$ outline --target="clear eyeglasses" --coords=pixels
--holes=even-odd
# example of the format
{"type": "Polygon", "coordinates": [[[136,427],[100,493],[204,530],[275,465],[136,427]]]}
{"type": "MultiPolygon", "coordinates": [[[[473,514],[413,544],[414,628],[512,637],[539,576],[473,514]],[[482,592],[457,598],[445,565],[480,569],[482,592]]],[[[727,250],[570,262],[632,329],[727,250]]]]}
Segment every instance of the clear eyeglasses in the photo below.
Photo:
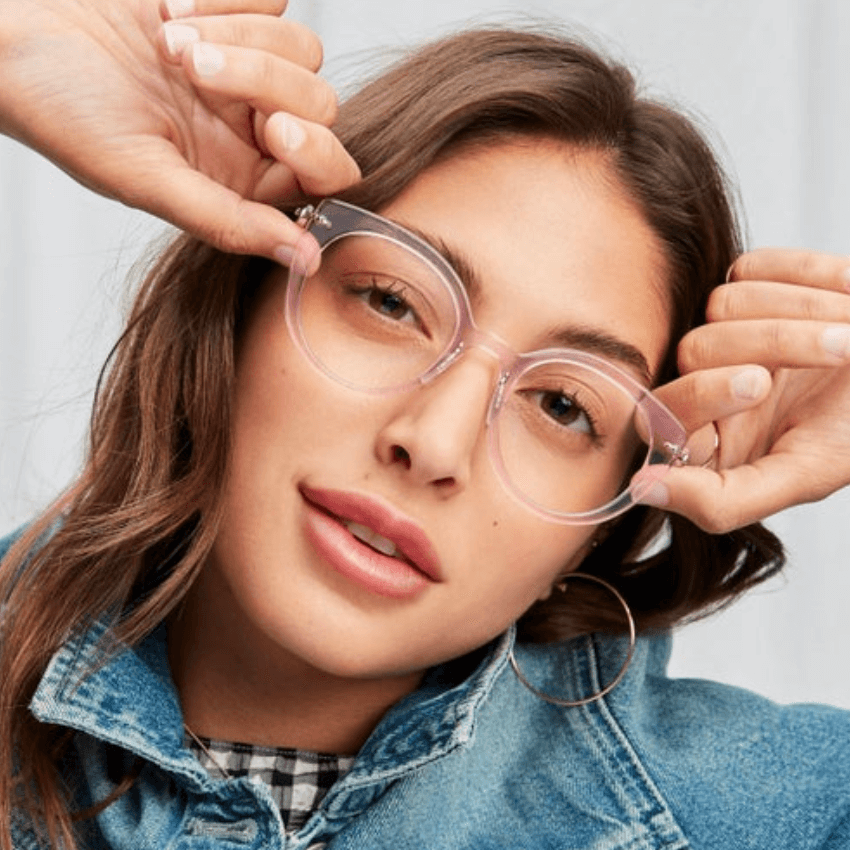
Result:
{"type": "Polygon", "coordinates": [[[538,514],[551,521],[572,524],[600,523],[628,509],[640,495],[631,479],[639,468],[687,462],[686,432],[671,412],[628,372],[606,358],[584,350],[555,348],[516,354],[502,340],[476,327],[465,288],[455,270],[438,250],[404,228],[373,213],[334,199],[299,211],[299,222],[321,246],[321,267],[315,274],[307,275],[310,248],[304,240],[296,246],[286,294],[286,320],[291,335],[308,359],[323,373],[347,388],[374,395],[409,392],[439,376],[467,351],[477,347],[496,359],[500,370],[485,419],[492,461],[508,491],[538,514]]]}

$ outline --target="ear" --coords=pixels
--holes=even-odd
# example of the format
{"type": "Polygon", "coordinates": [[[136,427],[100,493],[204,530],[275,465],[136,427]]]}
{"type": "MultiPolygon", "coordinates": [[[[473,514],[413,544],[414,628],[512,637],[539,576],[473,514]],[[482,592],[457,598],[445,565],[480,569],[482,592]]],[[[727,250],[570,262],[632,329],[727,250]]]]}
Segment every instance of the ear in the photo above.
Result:
{"type": "Polygon", "coordinates": [[[600,537],[604,537],[604,533],[600,535],[597,530],[572,556],[569,560],[559,572],[552,584],[538,597],[538,601],[544,601],[550,598],[555,587],[556,588],[563,577],[577,570],[580,565],[591,551],[600,543],[600,537]]]}

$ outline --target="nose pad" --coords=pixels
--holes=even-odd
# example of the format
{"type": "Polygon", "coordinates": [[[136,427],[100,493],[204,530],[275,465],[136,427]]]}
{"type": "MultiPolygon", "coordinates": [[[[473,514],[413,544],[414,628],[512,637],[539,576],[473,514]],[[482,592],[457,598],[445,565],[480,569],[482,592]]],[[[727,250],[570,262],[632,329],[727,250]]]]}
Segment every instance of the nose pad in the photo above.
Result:
{"type": "Polygon", "coordinates": [[[397,399],[393,412],[378,434],[376,452],[383,463],[400,465],[419,483],[440,485],[443,490],[454,490],[466,486],[471,473],[473,457],[478,446],[485,446],[484,434],[487,412],[499,372],[497,363],[484,352],[469,351],[433,380],[397,399]]]}

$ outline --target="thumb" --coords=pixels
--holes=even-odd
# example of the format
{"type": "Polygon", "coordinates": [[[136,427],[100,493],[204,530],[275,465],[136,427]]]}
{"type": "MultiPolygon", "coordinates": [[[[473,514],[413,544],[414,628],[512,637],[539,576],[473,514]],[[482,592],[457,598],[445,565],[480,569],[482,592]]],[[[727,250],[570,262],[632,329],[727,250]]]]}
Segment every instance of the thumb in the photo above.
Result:
{"type": "Polygon", "coordinates": [[[685,466],[667,468],[647,467],[636,473],[631,483],[636,502],[653,506],[684,516],[709,533],[720,534],[759,521],[787,507],[817,497],[810,490],[810,481],[793,459],[778,453],[761,457],[757,461],[718,471],[706,468],[685,466]]]}
{"type": "Polygon", "coordinates": [[[230,253],[260,255],[288,265],[297,243],[304,238],[304,231],[283,213],[268,204],[245,199],[236,192],[184,164],[178,164],[168,168],[160,168],[155,184],[125,200],[171,223],[219,249],[230,253]]]}

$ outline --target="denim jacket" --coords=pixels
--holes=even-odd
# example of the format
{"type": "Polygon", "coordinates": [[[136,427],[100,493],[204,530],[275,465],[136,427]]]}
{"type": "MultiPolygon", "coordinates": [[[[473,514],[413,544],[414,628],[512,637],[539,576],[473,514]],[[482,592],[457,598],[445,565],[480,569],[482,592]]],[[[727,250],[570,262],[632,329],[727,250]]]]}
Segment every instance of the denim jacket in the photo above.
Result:
{"type": "MultiPolygon", "coordinates": [[[[744,691],[703,681],[670,679],[664,674],[671,640],[664,634],[640,638],[627,676],[605,699],[567,710],[541,701],[521,685],[507,663],[513,629],[481,653],[477,666],[459,676],[453,664],[431,671],[420,688],[389,710],[361,750],[352,769],[331,790],[299,833],[286,834],[269,791],[260,783],[212,778],[183,745],[181,709],[168,667],[165,628],[158,629],[138,647],[125,649],[82,679],[96,659],[101,628],[95,627],[68,643],[54,656],[30,704],[37,719],[77,730],[66,768],[84,806],[105,798],[137,758],[143,766],[134,786],[86,825],[85,844],[93,850],[304,850],[318,846],[336,850],[543,850],[547,848],[608,850],[782,848],[850,848],[850,713],[821,706],[781,707],[744,691]]],[[[544,647],[515,647],[520,668],[541,690],[575,700],[592,693],[616,674],[623,657],[623,641],[595,636],[544,647]]],[[[35,850],[37,843],[24,823],[13,824],[16,850],[35,850]]]]}

